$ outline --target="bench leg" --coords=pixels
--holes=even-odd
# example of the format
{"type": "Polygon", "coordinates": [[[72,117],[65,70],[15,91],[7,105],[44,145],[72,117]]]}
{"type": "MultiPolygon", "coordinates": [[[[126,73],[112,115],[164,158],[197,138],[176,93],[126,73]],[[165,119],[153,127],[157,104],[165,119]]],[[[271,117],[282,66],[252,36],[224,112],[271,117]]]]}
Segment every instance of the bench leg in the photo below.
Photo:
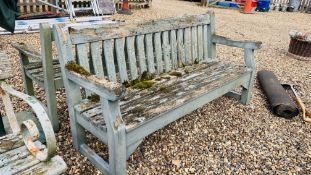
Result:
{"type": "Polygon", "coordinates": [[[20,52],[20,60],[22,76],[24,81],[24,86],[26,94],[31,95],[29,96],[34,96],[34,92],[33,83],[32,79],[28,77],[25,71],[24,66],[29,64],[29,61],[28,56],[27,56],[24,54],[20,52]]]}
{"type": "Polygon", "coordinates": [[[33,82],[31,78],[29,78],[26,74],[24,77],[24,85],[26,94],[31,95],[29,96],[34,96],[34,91],[33,82]]]}
{"type": "Polygon", "coordinates": [[[247,89],[243,87],[241,94],[241,97],[240,102],[243,104],[248,105],[250,102],[251,97],[252,93],[252,88],[248,89],[247,89]]]}
{"type": "Polygon", "coordinates": [[[108,142],[109,152],[109,169],[111,174],[116,175],[125,175],[126,173],[126,159],[127,161],[126,152],[126,142],[125,131],[119,130],[113,134],[113,142],[111,143],[108,142]]]}
{"type": "Polygon", "coordinates": [[[70,90],[71,91],[66,91],[67,97],[68,110],[70,118],[70,124],[73,141],[73,143],[76,149],[80,150],[80,147],[81,145],[86,143],[86,136],[85,129],[78,123],[77,119],[77,115],[74,109],[74,106],[79,103],[80,99],[81,101],[80,87],[75,84],[72,82],[68,81],[68,84],[66,84],[70,90]]]}
{"type": "Polygon", "coordinates": [[[103,98],[101,98],[102,107],[104,114],[107,130],[109,157],[109,170],[110,174],[115,175],[125,175],[126,173],[126,162],[127,158],[126,157],[127,153],[126,146],[126,134],[125,125],[122,119],[120,109],[119,102],[117,101],[109,101],[103,98]]]}
{"type": "MultiPolygon", "coordinates": [[[[54,84],[48,83],[45,82],[45,93],[47,102],[48,114],[54,130],[56,132],[60,131],[59,130],[59,121],[57,113],[57,105],[56,96],[56,92],[54,84]]],[[[51,81],[54,82],[54,80],[51,81]]]]}
{"type": "Polygon", "coordinates": [[[243,88],[241,94],[241,103],[245,104],[245,105],[249,104],[251,98],[253,87],[255,76],[256,70],[256,66],[254,56],[254,50],[252,49],[245,49],[244,52],[244,57],[245,63],[247,68],[252,70],[248,85],[244,87],[243,88]]]}

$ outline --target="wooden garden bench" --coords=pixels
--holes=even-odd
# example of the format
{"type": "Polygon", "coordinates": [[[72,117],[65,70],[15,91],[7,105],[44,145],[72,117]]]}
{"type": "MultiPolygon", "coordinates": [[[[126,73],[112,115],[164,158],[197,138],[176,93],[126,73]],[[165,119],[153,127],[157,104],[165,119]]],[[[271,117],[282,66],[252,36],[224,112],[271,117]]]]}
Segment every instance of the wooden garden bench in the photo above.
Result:
{"type": "MultiPolygon", "coordinates": [[[[4,106],[5,113],[8,120],[11,133],[0,137],[0,175],[23,174],[62,174],[67,168],[66,164],[60,156],[56,155],[56,141],[53,129],[46,112],[43,106],[35,98],[22,93],[15,90],[3,82],[3,80],[12,76],[12,73],[9,60],[7,58],[3,53],[0,53],[0,98],[4,106]],[[10,95],[17,97],[25,102],[31,107],[33,112],[32,115],[36,116],[41,126],[40,127],[43,131],[44,137],[46,141],[46,145],[43,144],[38,140],[40,136],[39,130],[35,122],[30,119],[23,121],[18,121],[15,114],[12,103],[10,99],[10,95]]],[[[26,114],[21,112],[19,113],[26,114]]]]}
{"type": "Polygon", "coordinates": [[[59,57],[66,93],[74,145],[86,157],[101,171],[105,174],[126,174],[126,160],[135,150],[143,140],[147,136],[176,120],[215,99],[226,94],[234,97],[244,104],[248,104],[251,96],[255,70],[254,50],[260,48],[261,42],[243,41],[234,41],[214,34],[214,14],[190,15],[160,20],[126,24],[115,29],[104,29],[92,26],[80,30],[74,27],[65,28],[61,25],[55,25],[53,29],[59,57]],[[216,44],[222,44],[230,46],[244,48],[245,65],[237,65],[224,63],[216,59],[216,44]],[[105,160],[87,146],[85,131],[86,129],[109,147],[109,160],[105,160]],[[241,93],[231,91],[237,87],[241,87],[241,93]],[[81,92],[81,87],[87,90],[81,92]]]}
{"type": "Polygon", "coordinates": [[[59,122],[57,112],[56,89],[63,87],[63,83],[60,71],[60,67],[58,59],[53,59],[52,52],[52,46],[53,38],[50,25],[48,24],[40,24],[40,41],[41,53],[36,52],[25,43],[13,43],[12,46],[19,51],[20,57],[21,68],[26,94],[34,97],[34,91],[33,82],[35,82],[41,87],[45,90],[47,105],[48,115],[55,131],[57,132],[59,129],[59,122]]]}

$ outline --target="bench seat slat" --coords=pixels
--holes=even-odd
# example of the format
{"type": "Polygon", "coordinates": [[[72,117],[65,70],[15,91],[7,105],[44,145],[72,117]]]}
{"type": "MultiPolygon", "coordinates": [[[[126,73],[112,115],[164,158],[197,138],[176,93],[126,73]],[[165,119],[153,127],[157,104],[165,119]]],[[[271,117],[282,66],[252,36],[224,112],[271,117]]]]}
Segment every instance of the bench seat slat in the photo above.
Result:
{"type": "Polygon", "coordinates": [[[40,162],[40,163],[35,165],[31,167],[26,170],[16,173],[16,175],[37,174],[59,174],[63,173],[66,169],[67,168],[65,163],[61,157],[59,156],[53,156],[50,161],[46,162],[40,162]]]}
{"type": "MultiPolygon", "coordinates": [[[[39,63],[31,64],[24,66],[26,75],[34,81],[38,83],[41,87],[44,87],[44,80],[45,80],[43,71],[42,62],[39,63]]],[[[63,87],[63,83],[61,71],[60,65],[58,60],[54,60],[53,63],[54,74],[55,88],[61,88],[63,87]]]]}
{"type": "MultiPolygon", "coordinates": [[[[140,91],[130,90],[125,99],[130,99],[130,101],[120,101],[122,117],[126,124],[126,127],[128,132],[138,126],[157,116],[175,108],[176,107],[181,105],[187,101],[213,90],[248,73],[243,66],[236,66],[225,64],[218,62],[208,63],[207,68],[197,70],[189,74],[186,74],[179,78],[174,77],[169,80],[165,80],[164,82],[160,82],[149,89],[140,91]],[[171,90],[163,92],[159,89],[162,87],[172,88],[171,90]]],[[[74,107],[81,116],[97,126],[94,121],[90,120],[96,116],[96,124],[101,123],[97,128],[105,129],[104,123],[104,118],[97,118],[103,112],[100,105],[93,103],[93,108],[86,104],[90,103],[86,101],[74,107]],[[85,106],[89,106],[88,110],[85,110],[85,106]]]]}
{"type": "MultiPolygon", "coordinates": [[[[11,134],[0,137],[0,170],[1,174],[14,174],[18,175],[35,174],[61,174],[67,169],[67,165],[61,157],[56,155],[46,162],[41,162],[32,155],[30,153],[27,148],[24,144],[21,134],[11,134]]],[[[35,141],[34,143],[39,150],[42,150],[46,147],[39,141],[35,141]]]]}
{"type": "MultiPolygon", "coordinates": [[[[39,68],[42,68],[42,62],[31,62],[33,63],[24,66],[25,69],[28,70],[39,68]]],[[[58,59],[54,60],[56,59],[53,60],[53,65],[55,65],[59,64],[59,60],[58,59]]]]}

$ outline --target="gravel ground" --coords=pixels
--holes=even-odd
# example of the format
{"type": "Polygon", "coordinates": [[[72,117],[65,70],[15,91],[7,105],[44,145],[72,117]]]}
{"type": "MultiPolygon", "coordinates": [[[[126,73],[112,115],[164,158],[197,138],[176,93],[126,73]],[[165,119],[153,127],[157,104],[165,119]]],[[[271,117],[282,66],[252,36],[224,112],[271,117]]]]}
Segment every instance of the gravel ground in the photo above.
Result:
{"type": "MultiPolygon", "coordinates": [[[[301,116],[288,120],[277,117],[271,113],[265,98],[256,81],[252,103],[247,106],[242,105],[230,98],[222,97],[216,100],[162,129],[146,138],[140,148],[128,159],[128,174],[254,174],[311,174],[311,144],[310,125],[302,121],[301,116]]],[[[289,42],[288,32],[293,29],[305,32],[311,32],[311,14],[272,12],[267,13],[243,14],[235,10],[219,9],[213,9],[216,14],[216,30],[218,34],[237,39],[247,39],[263,41],[263,48],[256,52],[257,70],[266,69],[274,71],[281,81],[297,85],[299,93],[307,106],[311,109],[311,62],[295,60],[285,55],[289,42]]],[[[72,147],[72,143],[66,106],[64,90],[59,90],[58,95],[58,110],[61,120],[61,131],[56,134],[59,148],[58,153],[62,155],[68,165],[68,170],[65,174],[100,174],[90,162],[72,147]]],[[[134,20],[141,19],[158,19],[166,17],[177,16],[187,13],[205,13],[207,9],[186,1],[168,0],[155,0],[151,9],[135,10],[133,15],[129,16],[115,15],[116,19],[134,20]]],[[[14,63],[15,77],[7,81],[17,89],[23,91],[22,82],[20,73],[18,53],[8,44],[12,42],[27,42],[39,51],[39,44],[38,34],[28,34],[25,35],[0,36],[0,49],[5,51],[14,63]]],[[[219,58],[229,62],[240,62],[244,59],[242,50],[226,47],[218,47],[217,52],[219,58]]],[[[107,148],[89,134],[92,146],[106,158],[107,148]]],[[[37,96],[44,101],[44,92],[36,86],[37,96]]],[[[26,105],[19,105],[17,110],[23,109],[26,105]]]]}

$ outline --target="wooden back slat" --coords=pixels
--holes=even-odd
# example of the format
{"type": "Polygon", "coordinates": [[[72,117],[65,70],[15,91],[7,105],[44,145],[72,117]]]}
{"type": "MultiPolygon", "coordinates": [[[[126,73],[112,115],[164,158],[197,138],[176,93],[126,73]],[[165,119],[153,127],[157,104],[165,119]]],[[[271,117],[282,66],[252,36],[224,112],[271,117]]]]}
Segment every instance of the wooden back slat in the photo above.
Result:
{"type": "Polygon", "coordinates": [[[191,42],[192,44],[191,39],[191,28],[186,28],[184,31],[184,38],[185,52],[185,56],[186,64],[188,65],[192,63],[192,51],[191,42]]]}
{"type": "Polygon", "coordinates": [[[208,38],[207,25],[204,25],[203,28],[203,59],[207,59],[208,57],[208,38]]]}
{"type": "Polygon", "coordinates": [[[126,42],[127,52],[129,64],[130,71],[131,73],[131,79],[133,80],[138,78],[138,75],[137,64],[135,50],[135,37],[127,37],[126,42]]]}
{"type": "Polygon", "coordinates": [[[78,44],[76,48],[77,48],[78,61],[81,66],[83,66],[86,70],[90,71],[90,66],[88,57],[88,53],[87,44],[78,44]]]}
{"type": "Polygon", "coordinates": [[[184,30],[182,29],[178,29],[177,36],[177,40],[178,56],[178,66],[182,66],[184,64],[185,66],[186,62],[185,52],[184,37],[184,30]]]}
{"type": "Polygon", "coordinates": [[[140,75],[141,73],[142,75],[142,73],[147,71],[146,59],[145,52],[144,36],[142,35],[136,37],[136,43],[137,57],[139,64],[140,75]]]}
{"type": "Polygon", "coordinates": [[[145,44],[146,50],[147,62],[148,72],[153,73],[157,72],[155,70],[154,60],[153,43],[152,34],[147,34],[145,37],[145,44]]]}
{"type": "Polygon", "coordinates": [[[166,32],[163,32],[162,37],[162,42],[163,42],[162,46],[163,50],[164,66],[165,72],[167,72],[171,70],[171,58],[170,60],[171,54],[171,48],[169,42],[169,35],[168,31],[164,31],[166,32]]]}
{"type": "Polygon", "coordinates": [[[161,34],[158,32],[154,34],[154,43],[155,57],[156,61],[157,73],[159,74],[163,72],[163,64],[162,51],[161,38],[161,34]]]}
{"type": "Polygon", "coordinates": [[[107,71],[109,81],[115,81],[117,80],[116,75],[115,65],[114,60],[113,49],[113,45],[112,40],[107,40],[103,41],[104,58],[107,71]]]}
{"type": "Polygon", "coordinates": [[[204,52],[203,48],[204,44],[203,39],[203,28],[201,25],[197,27],[197,35],[198,43],[197,41],[198,45],[198,61],[199,61],[203,60],[203,56],[204,52]]]}
{"type": "Polygon", "coordinates": [[[101,43],[99,42],[92,42],[90,47],[91,51],[91,54],[92,62],[95,74],[99,77],[103,78],[104,76],[104,71],[103,67],[104,68],[102,59],[101,54],[102,52],[100,46],[101,43]]]}
{"type": "MultiPolygon", "coordinates": [[[[74,26],[67,29],[60,27],[58,28],[64,33],[62,34],[71,46],[76,46],[76,57],[72,57],[82,66],[100,77],[107,77],[109,80],[123,82],[138,79],[143,72],[155,73],[160,74],[164,72],[168,72],[182,66],[191,64],[206,59],[210,56],[208,51],[214,48],[209,46],[214,27],[209,27],[212,20],[210,14],[193,15],[156,21],[122,25],[113,27],[107,26],[90,26],[78,27],[74,26]]],[[[69,56],[71,51],[67,51],[69,56]]]]}
{"type": "Polygon", "coordinates": [[[120,78],[122,83],[127,81],[129,80],[127,71],[127,67],[125,59],[125,40],[124,38],[120,38],[115,40],[115,48],[117,60],[119,72],[120,78]]]}
{"type": "Polygon", "coordinates": [[[176,30],[171,30],[170,33],[170,41],[171,53],[171,57],[172,69],[176,69],[178,67],[177,54],[177,41],[176,30]]]}
{"type": "Polygon", "coordinates": [[[192,53],[192,60],[191,64],[192,63],[196,61],[198,61],[198,41],[197,37],[198,33],[197,31],[197,27],[195,26],[196,27],[192,27],[191,35],[191,39],[192,53]]]}

